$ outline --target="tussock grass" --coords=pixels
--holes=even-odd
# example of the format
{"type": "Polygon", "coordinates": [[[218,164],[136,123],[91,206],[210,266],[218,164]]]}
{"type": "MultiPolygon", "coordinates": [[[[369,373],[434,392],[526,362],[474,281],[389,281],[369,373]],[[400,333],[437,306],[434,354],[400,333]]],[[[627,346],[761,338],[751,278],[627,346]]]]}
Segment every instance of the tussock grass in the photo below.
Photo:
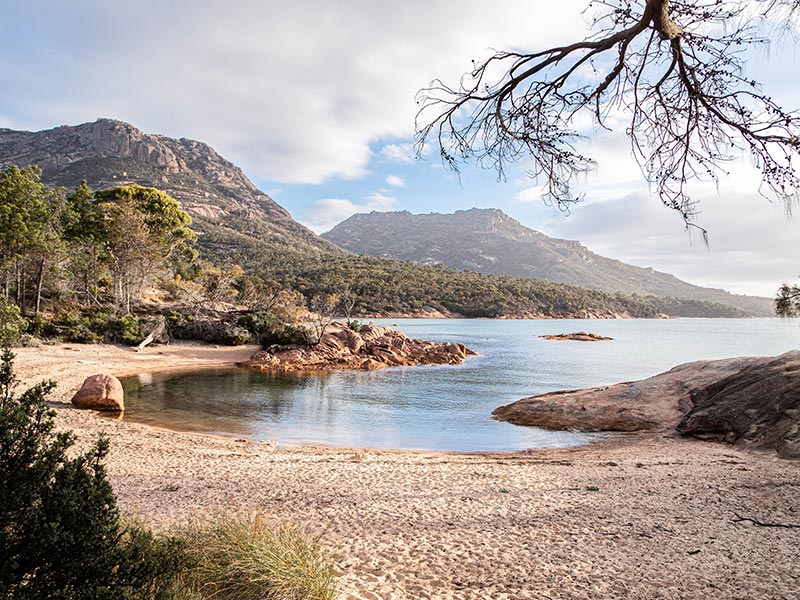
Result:
{"type": "Polygon", "coordinates": [[[322,547],[319,541],[295,526],[275,523],[262,516],[220,515],[210,520],[190,526],[184,532],[192,567],[185,575],[184,582],[187,587],[206,598],[217,600],[335,600],[338,596],[333,560],[322,547]]]}

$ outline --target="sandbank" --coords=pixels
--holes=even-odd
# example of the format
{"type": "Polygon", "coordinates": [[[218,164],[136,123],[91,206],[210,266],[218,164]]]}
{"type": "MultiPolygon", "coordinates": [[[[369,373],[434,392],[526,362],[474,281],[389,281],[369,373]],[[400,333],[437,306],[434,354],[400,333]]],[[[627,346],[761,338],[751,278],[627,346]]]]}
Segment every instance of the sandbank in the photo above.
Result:
{"type": "Polygon", "coordinates": [[[119,375],[152,370],[224,365],[247,359],[255,347],[220,348],[197,344],[148,347],[141,354],[121,346],[71,344],[17,349],[16,372],[26,386],[47,378],[59,382],[52,397],[59,426],[73,430],[85,446],[102,430],[112,439],[107,467],[122,511],[140,516],[155,527],[222,510],[258,511],[303,525],[319,535],[336,554],[346,599],[476,599],[509,600],[569,598],[800,598],[800,528],[762,527],[740,517],[776,524],[800,524],[800,464],[770,455],[739,451],[728,446],[671,436],[634,434],[583,447],[504,454],[459,454],[318,448],[279,449],[268,443],[172,431],[112,420],[72,408],[68,400],[86,376],[103,371],[119,375]]]}

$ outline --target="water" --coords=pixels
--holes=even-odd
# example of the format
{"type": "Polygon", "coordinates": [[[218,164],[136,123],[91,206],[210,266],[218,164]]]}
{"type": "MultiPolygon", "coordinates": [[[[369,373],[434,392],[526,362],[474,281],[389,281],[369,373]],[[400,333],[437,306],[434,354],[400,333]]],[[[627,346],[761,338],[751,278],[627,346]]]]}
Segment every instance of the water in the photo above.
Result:
{"type": "Polygon", "coordinates": [[[126,393],[125,419],[176,429],[227,434],[289,445],[312,444],[353,447],[471,451],[498,451],[571,445],[588,442],[588,435],[515,426],[489,419],[493,409],[526,396],[557,390],[603,385],[650,376],[687,361],[747,355],[774,355],[800,346],[800,322],[775,319],[596,320],[545,320],[529,321],[394,319],[374,321],[378,324],[395,325],[411,337],[463,343],[480,354],[461,365],[404,367],[371,372],[345,371],[326,374],[266,374],[234,369],[219,369],[177,374],[145,374],[123,380],[126,393]],[[585,330],[616,339],[606,342],[547,341],[538,335],[585,330]]]}

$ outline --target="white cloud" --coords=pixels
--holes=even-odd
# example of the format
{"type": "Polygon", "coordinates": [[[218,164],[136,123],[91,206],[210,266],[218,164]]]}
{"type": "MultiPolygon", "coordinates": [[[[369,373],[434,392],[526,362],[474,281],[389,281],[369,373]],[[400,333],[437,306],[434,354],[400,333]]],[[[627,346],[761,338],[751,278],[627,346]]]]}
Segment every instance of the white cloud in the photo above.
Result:
{"type": "Polygon", "coordinates": [[[327,231],[354,214],[373,211],[387,211],[395,208],[397,200],[380,192],[376,192],[367,196],[362,203],[358,204],[348,199],[334,198],[322,199],[314,201],[311,207],[301,215],[299,221],[317,233],[321,233],[327,231]]]}
{"type": "Polygon", "coordinates": [[[520,190],[513,195],[513,199],[515,202],[524,204],[536,202],[541,202],[543,197],[543,189],[539,186],[532,186],[530,187],[526,187],[520,190]]]}
{"type": "Polygon", "coordinates": [[[395,175],[391,174],[386,177],[386,182],[389,186],[402,188],[405,187],[405,181],[402,177],[395,175]]]}
{"type": "Polygon", "coordinates": [[[456,7],[447,0],[377,1],[327,4],[318,2],[276,3],[247,0],[223,5],[198,0],[142,0],[133,4],[76,0],[66,4],[32,0],[11,7],[0,24],[0,67],[6,75],[5,87],[15,93],[0,96],[0,111],[16,126],[46,127],[90,121],[101,115],[126,120],[147,131],[205,140],[255,178],[284,182],[318,183],[330,178],[356,178],[365,174],[371,146],[395,139],[381,154],[391,160],[409,160],[405,143],[414,132],[415,93],[436,77],[455,83],[473,59],[488,56],[490,47],[516,48],[572,39],[584,31],[583,0],[537,4],[526,0],[499,0],[490,7],[482,0],[464,0],[456,7]],[[33,53],[27,49],[37,36],[43,40],[33,53]],[[534,21],[548,26],[531,27],[534,21]]]}
{"type": "Polygon", "coordinates": [[[408,143],[406,144],[388,144],[382,147],[380,153],[382,158],[390,162],[394,162],[406,164],[414,163],[415,157],[415,150],[413,144],[408,143]]]}
{"type": "Polygon", "coordinates": [[[594,203],[589,195],[586,203],[573,208],[570,215],[555,215],[540,229],[551,236],[579,240],[596,253],[636,265],[668,272],[690,282],[705,286],[718,287],[734,292],[772,296],[780,282],[796,279],[800,272],[800,266],[794,258],[800,255],[800,220],[788,220],[783,206],[772,204],[755,193],[758,177],[752,168],[741,162],[733,165],[732,174],[720,182],[719,194],[713,184],[697,185],[693,197],[699,200],[697,222],[709,231],[709,247],[705,246],[700,236],[683,231],[682,222],[678,214],[662,206],[657,198],[646,192],[637,192],[594,203]]]}

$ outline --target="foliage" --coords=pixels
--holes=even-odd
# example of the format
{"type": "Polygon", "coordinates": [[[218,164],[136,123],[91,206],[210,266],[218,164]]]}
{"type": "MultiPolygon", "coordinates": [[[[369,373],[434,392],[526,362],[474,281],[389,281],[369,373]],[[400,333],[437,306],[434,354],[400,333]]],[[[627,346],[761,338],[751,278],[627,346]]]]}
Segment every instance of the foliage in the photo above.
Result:
{"type": "Polygon", "coordinates": [[[70,451],[75,439],[71,433],[54,431],[54,412],[47,407],[46,397],[55,385],[51,382],[40,383],[18,397],[14,395],[13,353],[5,349],[0,361],[0,595],[11,600],[37,600],[43,598],[71,600],[166,598],[183,561],[180,543],[175,540],[158,538],[139,527],[125,527],[120,524],[116,501],[106,477],[103,461],[108,451],[108,440],[102,437],[85,453],[76,455],[70,451]]]}
{"type": "Polygon", "coordinates": [[[141,342],[144,337],[141,332],[140,321],[138,317],[129,314],[117,319],[114,323],[114,328],[115,338],[124,343],[132,346],[137,345],[141,342]]]}
{"type": "Polygon", "coordinates": [[[439,145],[444,163],[455,169],[466,159],[497,169],[502,178],[506,162],[529,158],[531,176],[543,185],[543,198],[565,208],[577,200],[571,184],[594,164],[576,148],[588,121],[597,131],[609,130],[619,115],[628,120],[627,132],[635,158],[664,205],[677,211],[689,225],[696,211],[687,189],[691,180],[718,180],[728,162],[748,152],[762,175],[763,188],[786,203],[797,198],[800,182],[794,166],[800,147],[800,114],[782,109],[745,70],[747,53],[770,42],[763,26],[774,18],[798,19],[797,0],[720,0],[697,2],[658,0],[594,0],[589,7],[596,9],[591,35],[582,40],[532,52],[502,51],[476,64],[455,88],[437,80],[419,94],[418,148],[431,136],[439,145]]]}
{"type": "Polygon", "coordinates": [[[779,289],[774,302],[777,315],[783,317],[796,317],[800,316],[800,286],[796,285],[791,285],[784,283],[779,289]]]}
{"type": "Polygon", "coordinates": [[[26,329],[26,321],[22,318],[19,307],[0,295],[0,346],[7,347],[15,343],[18,339],[22,331],[26,329]]]}
{"type": "Polygon", "coordinates": [[[186,533],[189,553],[195,566],[186,576],[187,584],[207,597],[222,600],[335,600],[338,592],[333,562],[318,542],[294,526],[272,524],[260,514],[253,517],[237,516],[221,516],[208,523],[189,528],[186,533]]]}

